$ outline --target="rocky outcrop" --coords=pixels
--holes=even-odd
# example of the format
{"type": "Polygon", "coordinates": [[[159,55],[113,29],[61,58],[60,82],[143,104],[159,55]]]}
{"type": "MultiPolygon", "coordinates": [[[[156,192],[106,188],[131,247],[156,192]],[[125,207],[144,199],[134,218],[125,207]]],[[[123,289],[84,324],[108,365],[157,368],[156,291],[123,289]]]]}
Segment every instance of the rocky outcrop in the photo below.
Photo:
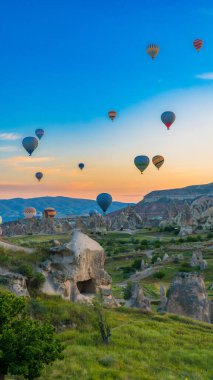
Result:
{"type": "Polygon", "coordinates": [[[142,227],[142,219],[138,213],[135,210],[133,206],[130,206],[126,208],[114,213],[111,213],[107,218],[108,221],[109,219],[109,226],[110,230],[129,230],[127,229],[134,230],[142,227]]]}
{"type": "Polygon", "coordinates": [[[29,295],[26,283],[26,278],[20,274],[16,273],[14,273],[4,270],[1,269],[0,272],[0,283],[2,288],[2,286],[6,289],[18,296],[29,296],[29,295]]]}
{"type": "Polygon", "coordinates": [[[139,308],[143,313],[147,313],[151,312],[151,304],[149,298],[145,297],[144,294],[142,286],[138,283],[137,283],[133,285],[132,290],[132,294],[130,299],[127,303],[126,306],[127,306],[135,308],[139,308]]]}
{"type": "Polygon", "coordinates": [[[210,306],[206,291],[204,282],[202,276],[195,273],[179,273],[174,279],[169,290],[168,298],[166,308],[167,312],[189,317],[205,322],[210,322],[210,306]]]}
{"type": "Polygon", "coordinates": [[[75,302],[90,302],[97,292],[101,292],[105,301],[105,303],[111,306],[119,306],[111,294],[111,278],[104,269],[104,265],[105,257],[103,248],[95,241],[80,231],[76,230],[73,235],[71,241],[63,247],[56,247],[55,251],[51,251],[52,253],[48,260],[41,265],[41,271],[46,279],[42,291],[47,294],[59,295],[65,299],[74,301],[75,302]]]}
{"type": "Polygon", "coordinates": [[[162,284],[160,287],[160,303],[157,309],[158,312],[162,313],[166,311],[166,307],[167,301],[166,293],[164,288],[162,284]]]}
{"type": "Polygon", "coordinates": [[[67,219],[62,220],[56,219],[52,220],[48,219],[31,219],[29,220],[20,220],[13,222],[4,223],[2,226],[3,236],[16,236],[27,235],[46,234],[50,235],[68,233],[72,231],[72,226],[67,219]]]}

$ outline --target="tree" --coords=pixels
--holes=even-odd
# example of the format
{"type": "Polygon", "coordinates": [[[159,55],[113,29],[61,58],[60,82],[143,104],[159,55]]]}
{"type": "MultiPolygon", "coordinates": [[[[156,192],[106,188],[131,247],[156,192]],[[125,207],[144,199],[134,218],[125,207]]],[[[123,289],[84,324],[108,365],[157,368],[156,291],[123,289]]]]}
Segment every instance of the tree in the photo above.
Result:
{"type": "Polygon", "coordinates": [[[49,364],[58,358],[58,359],[62,358],[61,352],[62,354],[63,347],[55,336],[54,326],[48,323],[42,324],[40,321],[32,320],[26,311],[27,300],[21,297],[19,298],[12,294],[0,292],[0,380],[4,380],[6,374],[23,376],[26,379],[33,380],[40,376],[42,370],[46,364],[49,364]]]}

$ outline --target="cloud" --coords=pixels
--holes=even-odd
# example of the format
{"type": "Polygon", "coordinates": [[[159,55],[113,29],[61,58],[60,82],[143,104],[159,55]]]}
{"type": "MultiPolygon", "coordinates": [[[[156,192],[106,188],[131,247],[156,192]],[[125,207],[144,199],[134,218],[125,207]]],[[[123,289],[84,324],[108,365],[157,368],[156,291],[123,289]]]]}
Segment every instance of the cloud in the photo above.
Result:
{"type": "Polygon", "coordinates": [[[13,133],[0,133],[0,140],[5,140],[14,141],[20,139],[21,136],[17,134],[13,133]]]}
{"type": "Polygon", "coordinates": [[[213,80],[213,72],[208,72],[210,73],[204,73],[196,75],[195,77],[199,79],[206,80],[213,80]]]}
{"type": "Polygon", "coordinates": [[[54,159],[56,158],[47,156],[45,157],[30,157],[18,156],[15,156],[4,159],[2,159],[0,160],[1,164],[3,164],[13,166],[26,165],[37,164],[48,163],[54,161],[54,159]]]}
{"type": "Polygon", "coordinates": [[[6,152],[10,153],[13,152],[17,150],[17,148],[13,146],[1,146],[0,148],[0,152],[5,152],[8,153],[6,152]]]}

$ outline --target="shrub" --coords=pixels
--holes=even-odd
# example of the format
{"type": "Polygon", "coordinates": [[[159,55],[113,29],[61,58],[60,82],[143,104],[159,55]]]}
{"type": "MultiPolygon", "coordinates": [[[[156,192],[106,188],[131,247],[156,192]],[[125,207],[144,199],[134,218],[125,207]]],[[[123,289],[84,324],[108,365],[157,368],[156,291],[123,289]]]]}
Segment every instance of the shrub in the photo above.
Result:
{"type": "Polygon", "coordinates": [[[124,298],[125,300],[129,300],[131,296],[132,292],[132,283],[129,281],[124,289],[124,298]]]}
{"type": "Polygon", "coordinates": [[[153,274],[153,276],[154,278],[161,279],[165,277],[165,272],[163,271],[159,271],[153,274]]]}
{"type": "Polygon", "coordinates": [[[141,259],[135,259],[132,265],[132,268],[136,269],[136,270],[141,268],[141,259]]]}

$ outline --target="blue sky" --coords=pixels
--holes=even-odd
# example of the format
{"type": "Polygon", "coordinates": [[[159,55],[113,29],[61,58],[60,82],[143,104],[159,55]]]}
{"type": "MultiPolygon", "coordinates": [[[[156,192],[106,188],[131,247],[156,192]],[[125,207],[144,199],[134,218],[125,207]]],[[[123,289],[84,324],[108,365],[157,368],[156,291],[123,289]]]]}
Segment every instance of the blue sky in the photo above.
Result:
{"type": "MultiPolygon", "coordinates": [[[[209,79],[213,70],[213,6],[212,1],[133,1],[99,1],[43,0],[29,1],[25,0],[9,1],[3,0],[0,4],[0,43],[1,48],[0,71],[0,139],[0,151],[3,160],[18,157],[24,154],[19,140],[1,139],[1,134],[14,133],[18,136],[31,135],[36,127],[44,127],[46,132],[45,142],[37,155],[39,162],[49,162],[47,170],[62,170],[61,187],[56,192],[61,194],[67,180],[64,170],[68,170],[69,163],[75,166],[78,161],[91,161],[95,171],[95,160],[103,159],[103,165],[107,167],[107,153],[109,153],[112,166],[111,142],[115,144],[116,158],[123,143],[128,148],[122,140],[122,126],[115,127],[109,126],[106,116],[109,109],[116,109],[124,126],[123,114],[129,121],[129,134],[134,126],[128,116],[136,109],[149,109],[149,115],[153,113],[151,106],[155,104],[159,114],[167,109],[169,104],[175,109],[179,107],[182,90],[187,102],[192,102],[195,90],[196,108],[199,103],[198,92],[202,109],[202,97],[206,99],[206,94],[212,94],[212,80],[203,80],[197,76],[206,74],[209,79]],[[160,53],[153,63],[146,53],[146,46],[150,43],[157,43],[160,47],[160,53]],[[192,43],[195,38],[202,38],[205,42],[202,51],[198,54],[193,48],[192,43]],[[169,102],[170,94],[174,94],[175,103],[169,102]],[[19,151],[12,151],[14,144],[19,151]],[[157,106],[156,99],[160,99],[157,106]],[[175,92],[179,94],[178,100],[175,92]]],[[[0,178],[1,186],[14,186],[9,195],[16,195],[19,183],[16,168],[7,170],[6,164],[0,178]]],[[[72,183],[75,196],[95,197],[95,184],[93,176],[85,181],[85,192],[82,180],[72,183]],[[87,193],[92,180],[92,190],[87,193]]],[[[145,117],[142,110],[141,120],[144,130],[141,139],[146,135],[147,147],[153,135],[151,131],[147,136],[145,117]]],[[[45,188],[29,188],[33,195],[48,193],[53,182],[45,188]]],[[[118,183],[115,190],[119,197],[126,193],[125,189],[121,190],[118,183]]],[[[26,178],[23,172],[24,187],[30,186],[30,177],[26,178]]],[[[32,170],[44,168],[31,161],[32,170]]],[[[147,190],[139,189],[139,195],[153,188],[153,182],[147,190]]],[[[170,185],[165,181],[159,184],[161,188],[170,185]]],[[[93,172],[94,177],[99,178],[99,172],[93,172]]],[[[200,182],[199,173],[194,181],[200,182]]],[[[150,124],[146,113],[147,125],[150,124]]],[[[186,183],[180,180],[180,186],[186,183]]],[[[207,175],[203,180],[210,180],[207,175]]],[[[19,195],[26,195],[23,190],[19,195]]],[[[72,191],[65,194],[72,196],[72,191]]],[[[128,159],[132,162],[132,154],[128,159]]],[[[114,190],[107,186],[108,191],[114,190]]],[[[144,148],[142,144],[141,155],[144,148]]]]}

